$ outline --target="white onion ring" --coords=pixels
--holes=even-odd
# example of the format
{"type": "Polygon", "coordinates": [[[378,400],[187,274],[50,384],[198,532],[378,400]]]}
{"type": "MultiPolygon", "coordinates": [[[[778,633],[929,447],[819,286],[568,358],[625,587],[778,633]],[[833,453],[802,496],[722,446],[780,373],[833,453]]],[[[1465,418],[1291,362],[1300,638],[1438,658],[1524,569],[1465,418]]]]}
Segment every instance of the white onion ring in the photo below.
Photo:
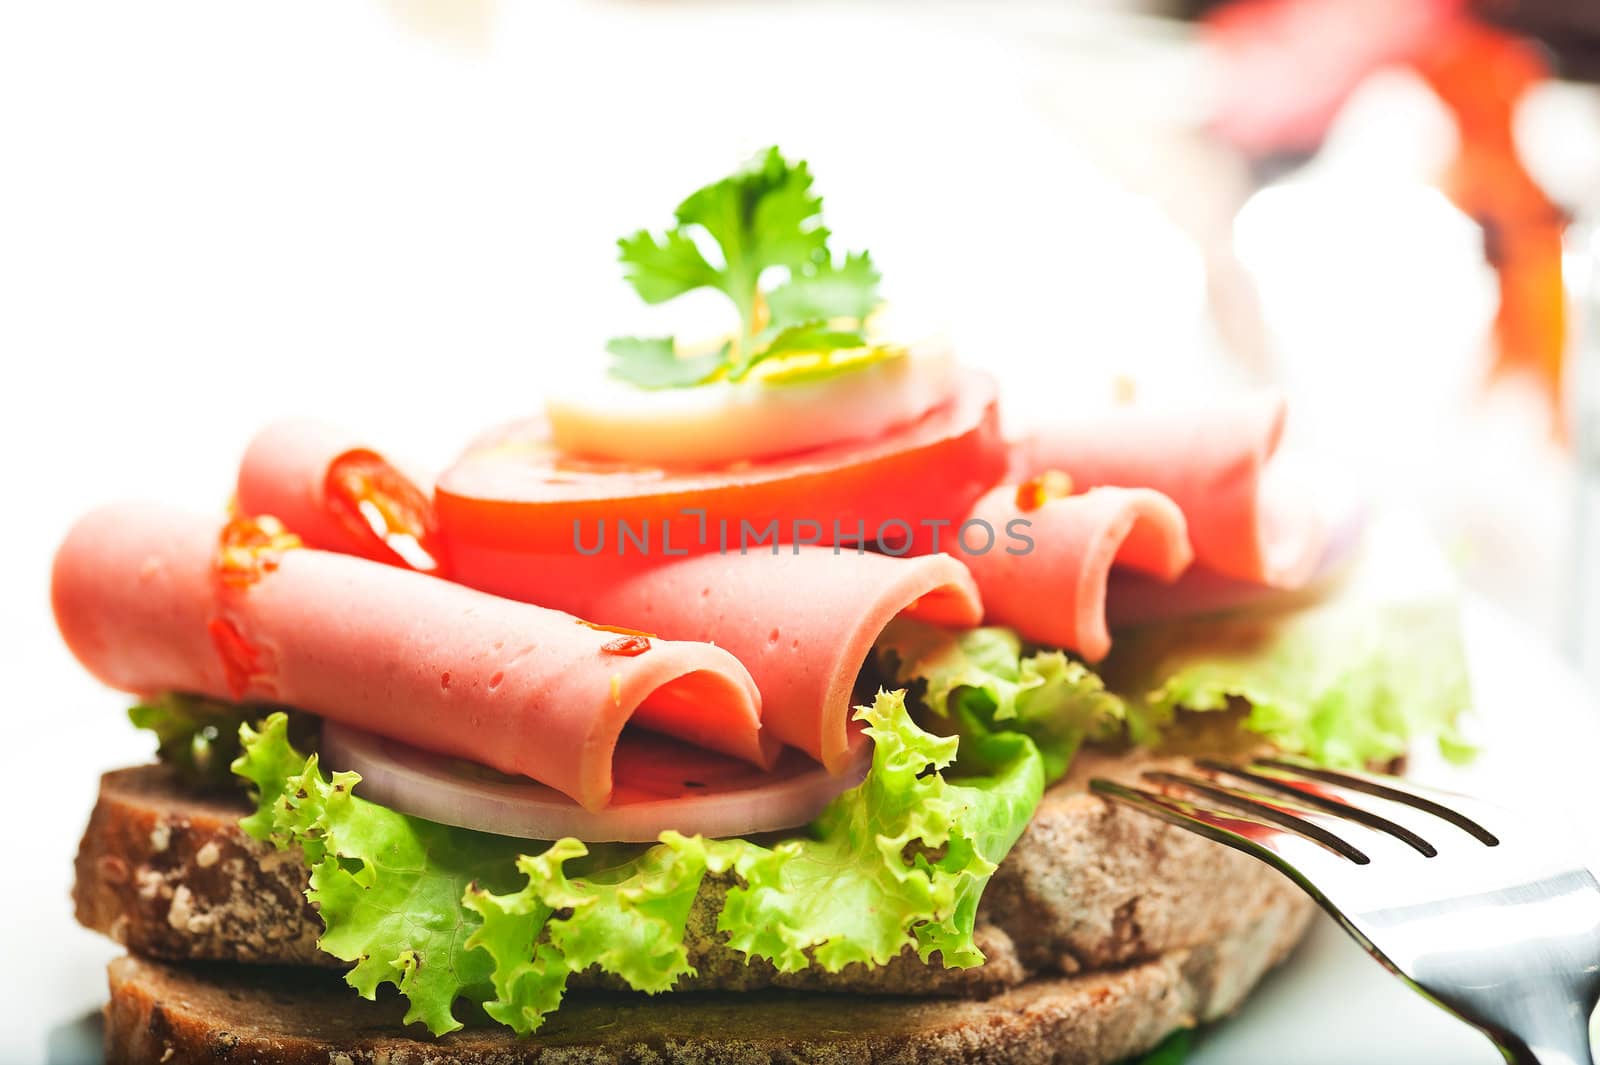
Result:
{"type": "Polygon", "coordinates": [[[614,762],[617,786],[610,806],[590,812],[560,792],[531,780],[508,777],[472,763],[439,755],[334,722],[324,722],[320,758],[329,768],[360,773],[360,796],[396,810],[442,824],[506,836],[542,840],[575,837],[586,842],[654,842],[665,829],[721,839],[792,828],[811,822],[837,795],[861,782],[870,766],[872,744],[858,737],[848,770],[835,777],[798,750],[786,749],[774,770],[766,770],[654,735],[624,734],[614,762]]]}

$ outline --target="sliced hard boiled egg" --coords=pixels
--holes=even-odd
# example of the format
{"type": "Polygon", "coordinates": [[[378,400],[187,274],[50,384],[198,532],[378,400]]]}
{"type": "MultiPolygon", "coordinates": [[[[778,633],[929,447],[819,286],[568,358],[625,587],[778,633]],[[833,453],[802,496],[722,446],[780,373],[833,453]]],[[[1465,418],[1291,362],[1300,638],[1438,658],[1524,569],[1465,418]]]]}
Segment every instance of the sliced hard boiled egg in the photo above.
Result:
{"type": "Polygon", "coordinates": [[[720,380],[692,388],[645,390],[605,375],[546,400],[546,415],[555,446],[570,455],[674,467],[721,467],[874,436],[916,420],[948,400],[953,390],[955,363],[947,348],[939,344],[908,348],[879,346],[821,354],[799,353],[759,363],[740,383],[720,380]]]}

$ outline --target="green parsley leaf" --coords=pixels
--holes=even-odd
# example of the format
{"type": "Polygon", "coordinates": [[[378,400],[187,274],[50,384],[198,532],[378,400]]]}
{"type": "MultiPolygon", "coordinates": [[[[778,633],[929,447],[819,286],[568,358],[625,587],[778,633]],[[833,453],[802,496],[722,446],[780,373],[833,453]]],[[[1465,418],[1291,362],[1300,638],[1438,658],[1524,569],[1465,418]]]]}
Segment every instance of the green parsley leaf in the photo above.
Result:
{"type": "Polygon", "coordinates": [[[656,305],[697,289],[712,288],[723,292],[734,304],[740,320],[736,337],[719,355],[680,360],[694,368],[676,366],[676,344],[671,337],[644,342],[628,337],[607,346],[618,359],[613,375],[645,388],[692,387],[715,378],[724,369],[731,380],[741,380],[761,360],[797,351],[826,351],[865,345],[859,329],[880,301],[877,290],[880,276],[867,253],[850,254],[837,264],[826,246],[830,233],[821,218],[822,200],[812,191],[813,177],[804,161],[790,162],[773,146],[730,176],[692,193],[676,208],[676,226],[657,235],[643,229],[618,241],[627,280],[645,302],[656,305]],[[762,290],[774,269],[786,275],[769,293],[762,290]],[[701,248],[713,244],[720,253],[720,265],[709,261],[701,248]]]}
{"type": "Polygon", "coordinates": [[[715,241],[723,256],[722,288],[741,308],[747,336],[754,332],[750,327],[753,317],[744,301],[756,292],[762,270],[776,266],[798,268],[825,253],[829,231],[821,221],[822,200],[812,192],[813,178],[805,161],[787,162],[777,147],[771,147],[728,177],[696,191],[681,203],[675,213],[680,226],[699,226],[715,241]]]}
{"type": "Polygon", "coordinates": [[[867,252],[848,254],[840,266],[825,258],[808,264],[791,275],[790,279],[767,294],[767,302],[773,324],[781,325],[838,319],[865,320],[880,303],[876,288],[882,278],[867,252]]]}
{"type": "Polygon", "coordinates": [[[643,230],[619,240],[620,260],[626,267],[626,277],[644,301],[652,305],[665,302],[698,288],[719,286],[719,273],[708,263],[692,240],[679,230],[670,230],[658,237],[643,230]]]}
{"type": "Polygon", "coordinates": [[[774,334],[771,340],[752,357],[730,371],[730,380],[742,380],[754,366],[769,359],[802,352],[821,353],[865,347],[866,341],[861,332],[834,329],[827,322],[815,321],[788,327],[774,334]]]}
{"type": "Polygon", "coordinates": [[[607,350],[617,358],[609,371],[611,375],[643,389],[655,389],[688,387],[705,383],[720,372],[725,365],[727,346],[719,351],[692,357],[680,357],[676,354],[672,338],[618,337],[607,343],[607,350]]]}

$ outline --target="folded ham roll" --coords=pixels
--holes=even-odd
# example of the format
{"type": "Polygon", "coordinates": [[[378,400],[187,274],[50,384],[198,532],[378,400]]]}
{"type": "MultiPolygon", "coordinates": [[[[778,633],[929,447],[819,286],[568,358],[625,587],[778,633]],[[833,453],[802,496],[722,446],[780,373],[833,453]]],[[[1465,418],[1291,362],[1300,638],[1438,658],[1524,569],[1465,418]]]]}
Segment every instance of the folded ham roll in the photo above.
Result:
{"type": "Polygon", "coordinates": [[[957,537],[949,549],[967,565],[978,585],[989,622],[1011,626],[1032,642],[1073,650],[1092,662],[1104,657],[1112,645],[1106,618],[1107,587],[1114,563],[1170,582],[1187,568],[1192,558],[1183,514],[1171,500],[1153,490],[1104,487],[1077,494],[1020,505],[1018,486],[1002,486],[981,497],[968,518],[972,530],[957,537]]]}
{"type": "Polygon", "coordinates": [[[1270,604],[1275,607],[1287,607],[1314,600],[1346,575],[1361,553],[1368,514],[1360,498],[1343,500],[1343,506],[1329,506],[1322,510],[1328,535],[1317,565],[1304,584],[1294,589],[1277,588],[1221,575],[1215,571],[1192,567],[1176,581],[1166,582],[1122,568],[1113,572],[1107,595],[1107,621],[1115,628],[1270,604]]]}
{"type": "Polygon", "coordinates": [[[597,618],[614,618],[679,639],[707,640],[732,652],[750,671],[762,695],[764,726],[785,742],[811,754],[835,774],[848,768],[854,686],[874,643],[891,620],[902,614],[949,625],[970,626],[982,619],[982,608],[971,576],[961,564],[943,555],[900,558],[805,546],[775,555],[706,555],[680,560],[599,589],[589,604],[597,618]]]}
{"type": "Polygon", "coordinates": [[[676,639],[708,641],[733,653],[749,670],[761,692],[763,729],[818,759],[833,773],[850,766],[852,693],[873,644],[889,621],[902,614],[953,626],[971,626],[981,621],[983,609],[971,575],[962,564],[944,554],[902,558],[817,546],[784,546],[776,555],[766,549],[619,564],[615,560],[555,557],[531,566],[526,555],[500,557],[491,549],[454,548],[452,552],[455,579],[507,596],[579,611],[599,622],[633,627],[676,639]]]}
{"type": "MultiPolygon", "coordinates": [[[[879,632],[901,612],[953,625],[974,625],[983,614],[973,579],[962,565],[943,555],[900,558],[820,546],[783,545],[775,555],[769,545],[681,558],[681,548],[665,554],[581,555],[570,548],[570,527],[554,531],[567,553],[542,555],[523,548],[503,551],[464,539],[450,542],[449,578],[494,595],[578,614],[600,623],[648,631],[669,639],[709,642],[732,653],[747,667],[761,694],[763,733],[807,752],[837,773],[850,767],[852,693],[859,673],[879,632]]],[[[240,473],[238,501],[244,514],[273,514],[311,545],[356,551],[347,526],[330,519],[327,496],[317,494],[329,464],[344,453],[375,454],[339,432],[310,423],[281,423],[262,432],[250,448],[240,473]]],[[[810,497],[797,488],[796,514],[810,497]]]]}
{"type": "Polygon", "coordinates": [[[254,436],[240,464],[235,501],[244,515],[275,515],[311,547],[340,552],[428,572],[437,572],[441,567],[430,498],[407,474],[344,430],[315,420],[293,419],[271,423],[254,436]]]}
{"type": "Polygon", "coordinates": [[[287,704],[441,754],[458,756],[553,786],[592,810],[606,805],[612,791],[612,756],[621,730],[629,723],[766,765],[778,747],[760,728],[759,697],[749,674],[729,652],[706,644],[650,640],[596,629],[567,614],[507,600],[435,578],[345,555],[285,545],[277,550],[219,556],[220,522],[157,506],[121,505],[94,511],[73,528],[55,557],[52,593],[57,622],[67,645],[91,673],[113,687],[142,694],[175,689],[223,699],[287,704]]]}
{"type": "Polygon", "coordinates": [[[1316,508],[1293,491],[1291,479],[1273,477],[1271,461],[1279,445],[1285,418],[1285,400],[1275,393],[1255,393],[1186,408],[1167,409],[1132,405],[1069,417],[1019,439],[1013,450],[1011,475],[1018,480],[1063,470],[1080,489],[1103,485],[1152,488],[1173,500],[1184,514],[1197,565],[1241,580],[1287,588],[1303,585],[1315,571],[1323,551],[1325,532],[1316,508]]]}

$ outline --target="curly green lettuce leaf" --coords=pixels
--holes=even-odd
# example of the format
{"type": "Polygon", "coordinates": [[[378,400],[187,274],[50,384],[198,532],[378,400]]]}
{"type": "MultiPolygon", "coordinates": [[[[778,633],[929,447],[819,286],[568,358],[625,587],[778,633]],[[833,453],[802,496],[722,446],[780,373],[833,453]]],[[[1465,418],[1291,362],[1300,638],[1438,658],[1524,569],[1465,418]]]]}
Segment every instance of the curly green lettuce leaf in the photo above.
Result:
{"type": "Polygon", "coordinates": [[[1458,735],[1455,722],[1470,703],[1466,665],[1455,610],[1444,605],[1379,611],[1329,609],[1243,613],[1193,622],[1158,623],[1120,636],[1103,672],[1128,698],[1130,728],[1135,741],[1151,742],[1179,711],[1215,711],[1246,704],[1244,726],[1277,746],[1332,766],[1355,767],[1385,762],[1403,754],[1413,739],[1435,738],[1444,754],[1457,760],[1471,751],[1458,735]]]}
{"type": "MultiPolygon", "coordinates": [[[[1048,781],[1061,778],[1083,740],[1110,738],[1121,733],[1124,711],[1122,699],[1107,690],[1101,678],[1081,662],[1056,649],[1026,652],[1016,632],[1000,627],[953,630],[905,618],[892,622],[874,646],[878,664],[895,685],[919,685],[922,703],[932,714],[953,722],[959,735],[976,739],[1009,730],[1030,736],[1042,754],[1048,781]]],[[[981,748],[971,743],[962,760],[977,756],[981,748]]]]}
{"type": "Polygon", "coordinates": [[[729,891],[718,925],[738,950],[768,959],[783,972],[814,964],[832,973],[854,962],[881,966],[911,945],[925,961],[936,951],[946,966],[973,966],[983,959],[972,938],[978,896],[1037,808],[1044,786],[1043,761],[1030,739],[1015,733],[991,738],[984,759],[996,768],[989,775],[955,781],[944,777],[962,741],[921,731],[906,713],[903,692],[882,693],[856,713],[875,743],[871,769],[863,783],[835,800],[814,825],[809,838],[786,841],[769,850],[749,845],[737,852],[733,865],[744,885],[729,891]]]}
{"type": "MultiPolygon", "coordinates": [[[[239,728],[253,712],[239,705],[183,693],[166,693],[130,707],[127,713],[133,726],[153,732],[157,739],[157,758],[176,771],[187,786],[204,790],[220,790],[234,787],[238,782],[231,769],[231,763],[240,754],[239,728]]],[[[294,741],[304,744],[315,740],[315,728],[310,717],[291,711],[288,715],[289,732],[294,741]]]]}
{"type": "Polygon", "coordinates": [[[542,856],[518,861],[527,883],[509,895],[470,889],[466,902],[483,920],[471,942],[493,956],[496,998],[485,1005],[487,1013],[520,1032],[534,1031],[559,1004],[568,977],[593,965],[621,977],[639,991],[663,991],[691,972],[683,942],[689,911],[705,873],[734,871],[739,881],[725,893],[717,925],[732,947],[791,972],[814,964],[833,972],[851,963],[884,964],[910,946],[926,960],[937,952],[946,966],[974,965],[983,959],[972,938],[978,900],[993,871],[1028,823],[1043,791],[1042,760],[1028,738],[1015,734],[990,738],[987,758],[1000,769],[990,776],[953,782],[942,776],[960,741],[924,733],[910,721],[901,692],[884,693],[857,713],[876,743],[872,768],[863,784],[839,796],[805,835],[769,848],[743,840],[711,841],[666,833],[660,844],[618,863],[583,864],[591,856],[578,841],[562,840],[542,856]]]}
{"type": "Polygon", "coordinates": [[[1213,717],[1232,735],[1258,735],[1282,749],[1334,766],[1353,767],[1391,761],[1416,741],[1436,740],[1444,756],[1458,761],[1472,754],[1456,725],[1471,702],[1454,577],[1424,529],[1400,515],[1383,515],[1369,529],[1366,546],[1337,585],[1309,601],[1158,622],[1117,631],[1111,653],[1094,674],[1071,658],[1027,651],[1012,631],[992,628],[954,634],[925,624],[896,622],[877,644],[877,663],[894,682],[922,690],[927,707],[955,722],[957,732],[970,736],[998,726],[1032,734],[1055,770],[1075,749],[1074,735],[1103,738],[1095,723],[1123,726],[1129,740],[1146,745],[1218,742],[1203,723],[1213,717]]]}
{"type": "Polygon", "coordinates": [[[526,1035],[559,1007],[570,975],[594,968],[616,975],[637,991],[661,992],[692,972],[684,940],[689,914],[707,873],[736,873],[717,921],[733,947],[792,971],[815,963],[833,972],[854,961],[881,965],[908,947],[953,967],[982,961],[973,937],[978,900],[993,871],[1026,826],[1043,793],[1043,760],[1029,738],[1009,732],[976,739],[991,774],[953,781],[944,776],[962,740],[923,733],[906,713],[903,692],[894,692],[857,711],[876,743],[872,770],[863,784],[840,795],[804,836],[768,847],[742,840],[714,841],[667,832],[652,846],[589,848],[575,839],[559,840],[537,855],[521,854],[527,843],[431,824],[355,797],[357,774],[324,775],[315,757],[291,746],[283,714],[241,730],[242,753],[233,766],[255,789],[257,809],[241,823],[252,836],[300,851],[311,871],[309,892],[327,929],[320,948],[354,965],[346,980],[369,999],[385,983],[395,985],[409,1002],[406,1022],[420,1021],[437,1034],[460,1027],[452,1008],[462,996],[481,1003],[487,1015],[526,1035]]]}
{"type": "Polygon", "coordinates": [[[1121,1065],[1180,1065],[1187,1060],[1193,1050],[1194,1034],[1192,1029],[1178,1029],[1170,1034],[1157,1046],[1144,1054],[1125,1061],[1121,1065]]]}
{"type": "Polygon", "coordinates": [[[422,1022],[435,1035],[461,1028],[452,1008],[459,997],[482,1000],[491,996],[492,957],[467,945],[480,920],[461,900],[474,882],[510,887],[521,843],[413,818],[357,797],[351,791],[360,778],[352,773],[322,774],[316,754],[303,755],[290,744],[286,716],[276,712],[257,728],[241,727],[242,752],[233,770],[256,786],[257,811],[241,823],[248,833],[284,849],[299,847],[310,870],[307,898],[316,905],[326,929],[318,947],[352,966],[345,981],[369,1000],[383,984],[393,984],[409,1002],[405,1023],[422,1022]]]}
{"type": "Polygon", "coordinates": [[[1412,741],[1436,739],[1444,756],[1458,760],[1471,754],[1456,728],[1471,699],[1453,578],[1424,533],[1387,520],[1369,538],[1369,546],[1345,581],[1322,600],[1301,608],[1251,609],[1200,618],[1155,623],[1120,632],[1101,671],[1110,686],[1126,697],[1133,738],[1147,742],[1169,726],[1177,710],[1207,712],[1244,707],[1243,725],[1281,748],[1333,766],[1354,767],[1385,762],[1404,753],[1412,741]]]}
{"type": "Polygon", "coordinates": [[[852,254],[837,262],[826,246],[830,235],[821,218],[822,200],[812,190],[813,179],[805,161],[790,162],[773,146],[728,177],[697,190],[676,207],[674,227],[659,234],[643,230],[619,239],[619,255],[628,281],[646,303],[659,304],[700,289],[719,290],[733,302],[740,320],[735,339],[717,354],[691,357],[679,356],[674,338],[618,338],[607,346],[615,358],[610,374],[646,389],[691,387],[719,377],[740,381],[760,362],[798,351],[821,352],[860,347],[866,342],[859,328],[880,301],[877,289],[880,277],[867,253],[852,254]],[[786,278],[767,292],[762,288],[775,268],[786,278]],[[708,259],[703,247],[715,244],[721,263],[708,259]]]}
{"type": "Polygon", "coordinates": [[[243,719],[237,706],[189,695],[170,693],[137,704],[128,709],[129,720],[137,727],[152,731],[158,740],[157,758],[173,767],[188,784],[201,787],[222,787],[232,782],[230,764],[239,754],[238,730],[243,719]]]}
{"type": "Polygon", "coordinates": [[[516,863],[526,882],[518,891],[498,894],[477,885],[469,888],[463,903],[481,917],[482,925],[467,943],[492,957],[495,997],[483,1005],[487,1014],[524,1035],[536,1030],[560,1004],[569,976],[594,967],[622,978],[635,990],[656,993],[670,990],[680,976],[694,974],[683,942],[689,913],[706,872],[725,870],[731,852],[743,844],[715,842],[667,831],[658,844],[617,862],[603,852],[594,855],[577,839],[562,839],[537,857],[523,856],[516,863]]]}

